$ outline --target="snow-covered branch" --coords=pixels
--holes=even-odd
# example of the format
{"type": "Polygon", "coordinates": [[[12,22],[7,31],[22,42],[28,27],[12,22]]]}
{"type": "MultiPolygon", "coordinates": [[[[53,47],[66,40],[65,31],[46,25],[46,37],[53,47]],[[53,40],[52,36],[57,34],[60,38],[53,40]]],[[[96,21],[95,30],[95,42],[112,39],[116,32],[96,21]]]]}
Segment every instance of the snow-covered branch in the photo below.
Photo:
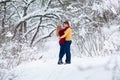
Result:
{"type": "Polygon", "coordinates": [[[24,17],[20,20],[18,22],[15,26],[15,29],[13,39],[15,37],[17,30],[23,22],[28,20],[32,18],[41,17],[55,18],[59,19],[60,18],[59,14],[61,13],[53,10],[49,10],[45,12],[44,12],[40,10],[39,10],[37,11],[36,11],[24,17]]]}
{"type": "Polygon", "coordinates": [[[36,40],[33,45],[35,46],[37,43],[44,39],[51,37],[51,36],[56,29],[53,29],[51,32],[45,35],[44,35],[37,39],[36,40]]]}
{"type": "Polygon", "coordinates": [[[13,0],[0,0],[0,4],[7,3],[7,2],[11,2],[13,0]]]}

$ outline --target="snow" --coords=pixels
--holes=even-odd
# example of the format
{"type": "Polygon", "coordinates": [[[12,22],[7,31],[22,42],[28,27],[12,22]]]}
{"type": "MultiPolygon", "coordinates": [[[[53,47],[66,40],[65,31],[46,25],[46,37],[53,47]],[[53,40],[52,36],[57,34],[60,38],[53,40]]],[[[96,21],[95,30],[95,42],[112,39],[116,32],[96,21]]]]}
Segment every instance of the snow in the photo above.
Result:
{"type": "Polygon", "coordinates": [[[7,0],[0,0],[0,2],[5,1],[7,0]]]}
{"type": "MultiPolygon", "coordinates": [[[[59,49],[58,39],[57,39],[55,35],[54,37],[50,38],[44,43],[45,45],[45,50],[44,48],[41,52],[36,48],[35,47],[33,51],[31,48],[23,47],[24,50],[19,54],[23,56],[21,58],[26,62],[24,62],[10,71],[8,78],[4,80],[9,80],[11,79],[8,79],[13,77],[10,75],[14,74],[15,77],[11,80],[78,80],[112,80],[113,76],[119,75],[117,76],[119,77],[120,72],[119,70],[117,71],[115,70],[119,69],[120,64],[120,59],[119,52],[117,52],[117,55],[105,56],[86,57],[82,56],[82,58],[74,56],[77,55],[79,53],[76,48],[77,47],[73,47],[71,48],[76,51],[73,53],[72,54],[72,64],[66,65],[57,65],[59,49]],[[25,60],[24,59],[27,59],[32,56],[33,59],[33,57],[38,57],[37,59],[34,59],[37,61],[30,61],[28,62],[25,60]],[[39,60],[40,59],[38,58],[43,55],[43,58],[39,60]],[[42,53],[38,55],[38,53],[42,53]],[[31,56],[28,55],[30,54],[31,56]]],[[[118,31],[119,27],[120,26],[115,25],[111,25],[109,28],[107,27],[102,28],[102,31],[105,35],[106,33],[106,38],[109,37],[104,43],[104,47],[103,48],[109,51],[113,50],[114,51],[118,48],[115,48],[119,45],[120,41],[119,36],[120,32],[118,31]]],[[[85,33],[84,28],[81,32],[83,36],[85,33]]],[[[10,48],[5,47],[5,49],[8,49],[7,51],[9,51],[9,49],[10,48]]],[[[3,61],[0,62],[1,64],[3,61]]],[[[75,46],[76,45],[72,44],[73,45],[75,46]]],[[[106,54],[105,52],[104,54],[106,54]]],[[[64,59],[65,61],[65,58],[64,59]]]]}
{"type": "Polygon", "coordinates": [[[38,38],[37,39],[34,43],[35,45],[37,43],[45,37],[49,35],[52,31],[55,31],[55,29],[53,29],[53,30],[52,29],[50,33],[46,33],[46,34],[41,36],[38,38]]]}
{"type": "Polygon", "coordinates": [[[9,32],[11,31],[7,32],[6,37],[12,37],[13,36],[11,32],[9,32]]]}
{"type": "MultiPolygon", "coordinates": [[[[107,70],[106,67],[108,67],[113,66],[114,62],[113,60],[113,63],[109,63],[110,65],[107,64],[111,59],[112,61],[111,56],[108,57],[98,57],[90,58],[86,57],[82,58],[74,57],[72,60],[72,64],[61,65],[57,65],[57,59],[52,59],[45,61],[43,60],[39,60],[28,63],[24,63],[22,64],[16,68],[11,71],[15,74],[16,74],[17,77],[13,80],[79,80],[77,79],[82,80],[112,80],[112,72],[111,70],[107,70]]],[[[120,57],[117,58],[120,59],[120,57]]],[[[115,56],[114,59],[116,58],[115,56]]]]}
{"type": "Polygon", "coordinates": [[[23,21],[28,20],[29,18],[36,17],[40,16],[38,17],[43,16],[44,18],[45,15],[56,15],[58,18],[59,16],[62,11],[63,10],[60,10],[56,8],[52,9],[50,9],[46,11],[43,9],[38,10],[34,11],[26,16],[22,17],[17,23],[18,24],[23,21]],[[54,14],[54,13],[55,13],[56,14],[54,14]]]}
{"type": "MultiPolygon", "coordinates": [[[[89,27],[93,23],[97,24],[100,21],[94,21],[90,22],[89,20],[84,20],[85,16],[86,17],[92,20],[93,15],[94,11],[98,11],[95,15],[96,18],[98,13],[101,17],[103,17],[103,13],[111,11],[114,14],[118,14],[120,6],[119,5],[119,0],[102,0],[102,2],[98,3],[94,3],[92,7],[93,13],[88,14],[87,13],[84,9],[87,10],[89,7],[91,10],[91,6],[84,5],[80,7],[74,7],[78,5],[78,3],[73,3],[67,7],[68,10],[66,11],[61,8],[55,7],[57,8],[49,8],[47,11],[47,6],[50,0],[46,3],[45,2],[45,7],[41,6],[41,8],[37,7],[41,5],[43,5],[38,3],[37,1],[30,6],[27,11],[27,15],[23,17],[22,18],[23,14],[19,14],[22,17],[18,20],[16,16],[17,14],[13,15],[14,17],[16,22],[16,26],[14,27],[18,27],[19,23],[29,20],[28,23],[28,28],[26,33],[23,33],[23,36],[26,36],[31,30],[35,29],[35,32],[39,24],[36,23],[40,20],[33,18],[38,17],[43,17],[43,22],[42,20],[41,26],[48,26],[45,28],[49,28],[49,31],[45,31],[48,29],[43,30],[44,35],[41,36],[41,35],[37,37],[33,43],[33,46],[43,38],[49,35],[53,28],[47,25],[52,23],[55,27],[58,21],[63,20],[64,20],[64,17],[69,20],[77,26],[81,28],[78,36],[79,37],[76,43],[73,39],[72,50],[72,64],[69,64],[57,65],[59,49],[58,39],[57,39],[55,35],[48,39],[42,41],[35,47],[31,48],[24,44],[20,44],[21,48],[19,53],[18,51],[19,45],[11,41],[6,43],[1,44],[2,48],[0,48],[0,59],[1,57],[0,64],[0,80],[116,80],[120,80],[119,73],[120,75],[120,58],[119,54],[120,50],[120,38],[119,24],[117,24],[113,23],[117,20],[114,19],[114,22],[110,20],[110,22],[108,17],[113,18],[106,14],[106,15],[108,19],[108,23],[105,23],[103,28],[101,25],[101,32],[99,35],[97,32],[90,37],[90,38],[86,39],[86,34],[89,35],[87,31],[86,25],[87,26],[89,26],[85,23],[90,23],[89,27]],[[54,20],[50,19],[52,21],[47,20],[47,16],[50,17],[55,17],[55,19],[54,20]],[[85,57],[84,55],[88,56],[89,55],[87,51],[88,50],[93,57],[85,57]],[[79,36],[81,36],[85,39],[82,43],[82,39],[81,40],[79,36]],[[115,55],[108,56],[109,53],[115,55]],[[12,69],[9,73],[7,69],[12,69]],[[113,79],[114,76],[119,79],[113,79]],[[9,57],[12,59],[7,59],[6,60],[7,56],[9,58],[9,57]],[[1,79],[1,75],[5,78],[1,79]],[[76,13],[74,16],[69,14],[73,14],[76,13]],[[58,16],[60,20],[57,21],[58,16]],[[17,53],[15,56],[12,54],[17,53]],[[78,48],[78,45],[80,45],[80,48],[78,48]],[[100,37],[102,39],[97,39],[100,37]],[[99,56],[97,55],[103,55],[101,56],[97,57],[99,56]],[[93,39],[89,39],[91,38],[95,38],[93,39]],[[11,58],[15,58],[17,59],[13,59],[11,58]],[[6,77],[3,76],[5,74],[6,77]],[[96,56],[93,55],[96,54],[96,56]],[[32,20],[29,19],[34,19],[32,20]],[[109,24],[109,29],[108,27],[109,24]],[[82,49],[80,50],[77,49],[82,49]],[[79,57],[76,56],[81,56],[79,57]]],[[[21,7],[23,6],[25,7],[29,5],[33,0],[24,0],[26,4],[24,6],[22,3],[21,7]]],[[[13,36],[13,34],[12,33],[8,31],[5,36],[9,39],[9,38],[13,36]]],[[[18,13],[20,12],[22,13],[22,10],[18,9],[18,13]]],[[[4,26],[7,28],[10,26],[6,25],[4,26]]],[[[0,2],[3,1],[7,1],[5,0],[0,0],[0,2]]],[[[15,3],[13,5],[17,7],[15,3]]],[[[64,60],[65,62],[65,58],[64,56],[64,60]]],[[[120,16],[119,14],[118,19],[120,16]]],[[[76,38],[77,36],[74,35],[76,38]]],[[[11,10],[9,11],[11,11],[15,11],[11,10]]],[[[1,25],[0,28],[2,28],[1,25]]],[[[29,38],[28,43],[30,39],[29,38]]],[[[58,6],[56,3],[55,4],[58,6]]]]}
{"type": "Polygon", "coordinates": [[[109,10],[115,14],[117,14],[117,11],[119,7],[119,0],[114,0],[116,1],[110,0],[102,0],[102,2],[103,3],[99,4],[94,3],[92,8],[93,10],[97,10],[101,13],[105,12],[103,11],[105,10],[109,10]]]}
{"type": "MultiPolygon", "coordinates": [[[[105,27],[101,29],[103,30],[102,31],[105,35],[104,48],[102,49],[111,50],[117,50],[117,46],[120,46],[120,44],[117,43],[120,43],[120,37],[119,39],[120,35],[118,34],[120,34],[119,30],[119,26],[113,25],[111,25],[110,28],[105,27]]],[[[119,53],[118,51],[117,53],[119,53]]]]}

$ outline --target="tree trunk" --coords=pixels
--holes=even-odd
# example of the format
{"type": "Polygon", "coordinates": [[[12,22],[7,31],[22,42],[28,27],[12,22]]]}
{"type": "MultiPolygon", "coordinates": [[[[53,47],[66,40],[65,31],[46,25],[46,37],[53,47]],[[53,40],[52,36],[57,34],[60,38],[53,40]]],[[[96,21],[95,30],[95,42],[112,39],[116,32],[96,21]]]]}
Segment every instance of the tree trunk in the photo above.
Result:
{"type": "Polygon", "coordinates": [[[6,2],[4,2],[3,5],[3,11],[4,9],[3,13],[2,24],[1,37],[0,35],[1,38],[0,43],[3,43],[5,40],[5,23],[6,11],[6,2]]]}

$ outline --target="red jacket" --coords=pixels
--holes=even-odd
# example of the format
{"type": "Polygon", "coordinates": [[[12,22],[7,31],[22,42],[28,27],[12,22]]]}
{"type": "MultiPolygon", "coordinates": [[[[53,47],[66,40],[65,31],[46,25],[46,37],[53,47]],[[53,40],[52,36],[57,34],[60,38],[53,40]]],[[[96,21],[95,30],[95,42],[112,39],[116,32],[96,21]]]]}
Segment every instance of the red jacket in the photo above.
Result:
{"type": "MultiPolygon", "coordinates": [[[[59,31],[58,34],[61,38],[62,34],[63,36],[64,34],[65,29],[63,29],[59,31]]],[[[59,44],[64,44],[65,42],[65,38],[63,38],[59,40],[59,44]]]]}
{"type": "MultiPolygon", "coordinates": [[[[70,27],[66,27],[66,28],[59,31],[58,34],[60,37],[65,34],[63,33],[70,27]]],[[[65,44],[65,38],[63,38],[59,40],[59,44],[65,44]]]]}

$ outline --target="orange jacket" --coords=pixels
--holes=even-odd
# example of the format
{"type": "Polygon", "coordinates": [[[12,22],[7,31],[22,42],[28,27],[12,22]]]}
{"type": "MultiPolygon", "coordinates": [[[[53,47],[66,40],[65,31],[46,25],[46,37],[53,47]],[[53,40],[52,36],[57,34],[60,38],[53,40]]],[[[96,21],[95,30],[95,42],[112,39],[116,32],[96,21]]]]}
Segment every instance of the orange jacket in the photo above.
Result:
{"type": "Polygon", "coordinates": [[[65,38],[66,41],[68,41],[72,40],[72,29],[70,28],[68,28],[65,32],[63,36],[59,37],[61,38],[65,38]]]}

